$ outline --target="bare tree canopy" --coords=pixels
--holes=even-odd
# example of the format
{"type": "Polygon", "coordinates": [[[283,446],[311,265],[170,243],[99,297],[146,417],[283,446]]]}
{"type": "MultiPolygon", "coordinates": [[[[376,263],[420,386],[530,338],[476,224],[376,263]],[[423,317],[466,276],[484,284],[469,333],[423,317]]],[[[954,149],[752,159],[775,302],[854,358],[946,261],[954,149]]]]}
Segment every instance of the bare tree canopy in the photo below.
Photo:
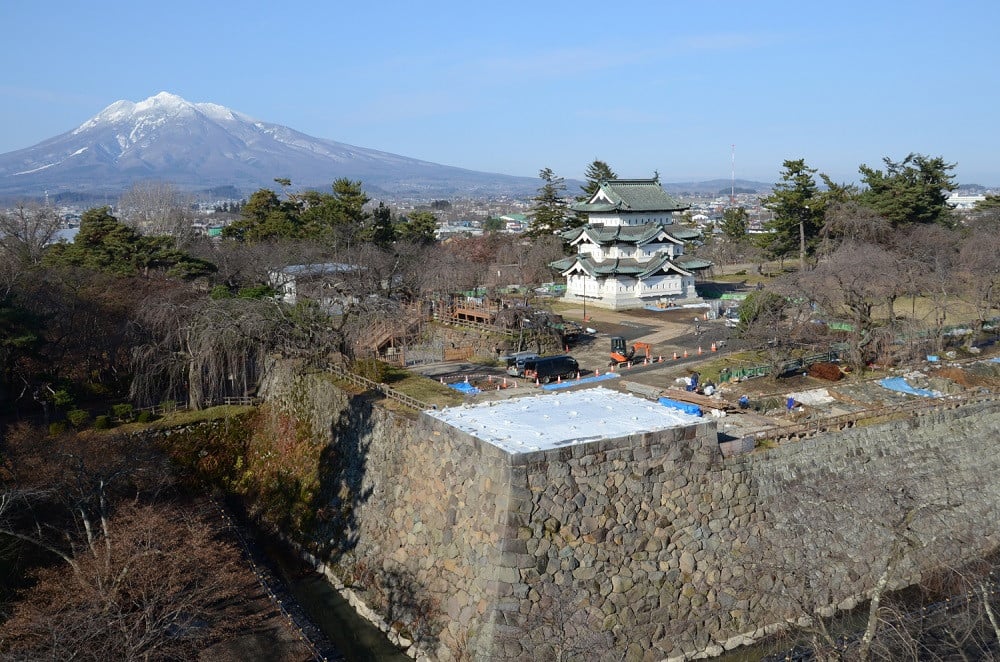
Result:
{"type": "Polygon", "coordinates": [[[23,425],[9,434],[4,447],[5,464],[0,468],[0,537],[31,547],[37,565],[32,573],[33,580],[0,628],[0,657],[12,660],[63,659],[112,660],[156,660],[191,659],[208,643],[258,618],[250,609],[235,617],[225,612],[253,589],[253,577],[241,572],[240,552],[212,526],[204,502],[178,501],[166,460],[150,448],[125,437],[83,438],[73,434],[54,439],[23,425]]]}
{"type": "Polygon", "coordinates": [[[6,258],[21,265],[35,265],[40,262],[45,248],[54,238],[61,225],[61,219],[51,207],[20,204],[12,210],[0,212],[0,247],[6,258]]]}
{"type": "Polygon", "coordinates": [[[192,238],[194,234],[192,223],[194,219],[191,208],[193,202],[190,196],[182,193],[168,182],[146,181],[135,184],[119,198],[117,210],[118,216],[127,224],[145,235],[168,235],[176,238],[182,243],[192,238]]]}

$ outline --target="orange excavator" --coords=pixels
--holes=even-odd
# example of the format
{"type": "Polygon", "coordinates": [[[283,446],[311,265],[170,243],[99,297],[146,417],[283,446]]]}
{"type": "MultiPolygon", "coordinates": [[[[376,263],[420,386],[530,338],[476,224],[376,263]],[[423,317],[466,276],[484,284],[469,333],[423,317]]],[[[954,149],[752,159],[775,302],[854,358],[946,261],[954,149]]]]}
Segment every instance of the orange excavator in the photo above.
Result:
{"type": "Polygon", "coordinates": [[[643,342],[634,342],[631,347],[627,347],[625,338],[620,336],[615,336],[611,338],[611,352],[610,356],[612,365],[619,363],[626,363],[634,359],[637,353],[644,352],[645,358],[649,359],[651,356],[651,344],[643,342]]]}

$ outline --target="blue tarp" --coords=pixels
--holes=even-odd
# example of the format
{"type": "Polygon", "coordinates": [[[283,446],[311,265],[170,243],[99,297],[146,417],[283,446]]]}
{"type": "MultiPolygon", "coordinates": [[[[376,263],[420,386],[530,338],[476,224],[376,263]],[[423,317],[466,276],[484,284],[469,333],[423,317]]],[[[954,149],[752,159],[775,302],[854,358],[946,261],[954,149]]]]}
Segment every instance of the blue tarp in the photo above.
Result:
{"type": "Polygon", "coordinates": [[[698,405],[676,401],[665,397],[661,397],[657,400],[661,405],[680,410],[686,413],[696,416],[702,416],[702,410],[698,405]]]}
{"type": "Polygon", "coordinates": [[[545,390],[557,390],[567,388],[581,384],[597,382],[617,378],[620,376],[616,373],[610,372],[598,376],[598,375],[577,379],[568,379],[561,382],[554,382],[540,386],[545,390]]]}
{"type": "Polygon", "coordinates": [[[458,391],[468,395],[473,395],[478,394],[482,391],[469,383],[464,382],[448,383],[447,385],[451,388],[458,391]]]}
{"type": "Polygon", "coordinates": [[[994,357],[996,358],[992,358],[988,361],[995,363],[1000,363],[1000,357],[994,357]]]}
{"type": "Polygon", "coordinates": [[[916,388],[912,386],[902,377],[889,377],[879,381],[880,385],[887,389],[912,395],[927,397],[939,397],[940,394],[930,390],[916,388]]]}

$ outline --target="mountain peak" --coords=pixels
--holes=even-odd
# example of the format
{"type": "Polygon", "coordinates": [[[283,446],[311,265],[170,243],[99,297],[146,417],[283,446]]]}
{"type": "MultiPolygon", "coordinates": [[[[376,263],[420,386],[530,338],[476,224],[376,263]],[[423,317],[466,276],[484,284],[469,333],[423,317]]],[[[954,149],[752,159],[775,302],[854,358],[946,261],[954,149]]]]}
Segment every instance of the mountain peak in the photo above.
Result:
{"type": "Polygon", "coordinates": [[[152,109],[164,110],[189,108],[194,105],[179,96],[165,91],[161,91],[155,95],[135,104],[134,112],[141,112],[152,109]]]}
{"type": "MultiPolygon", "coordinates": [[[[115,124],[133,121],[137,115],[151,114],[169,116],[195,112],[198,104],[193,104],[179,96],[165,91],[162,91],[138,103],[127,100],[119,100],[108,106],[99,113],[79,126],[73,133],[78,134],[103,124],[115,124]]],[[[220,111],[214,110],[213,115],[218,115],[220,111]]]]}
{"type": "Polygon", "coordinates": [[[192,103],[177,95],[164,90],[139,102],[118,100],[73,130],[23,150],[0,155],[0,194],[24,194],[47,190],[123,190],[136,181],[154,179],[171,182],[183,189],[230,185],[247,190],[270,185],[276,177],[287,177],[301,187],[327,187],[339,177],[363,180],[370,189],[426,197],[440,197],[454,191],[525,192],[537,189],[536,180],[464,170],[309,136],[284,126],[260,121],[216,103],[192,103]]]}

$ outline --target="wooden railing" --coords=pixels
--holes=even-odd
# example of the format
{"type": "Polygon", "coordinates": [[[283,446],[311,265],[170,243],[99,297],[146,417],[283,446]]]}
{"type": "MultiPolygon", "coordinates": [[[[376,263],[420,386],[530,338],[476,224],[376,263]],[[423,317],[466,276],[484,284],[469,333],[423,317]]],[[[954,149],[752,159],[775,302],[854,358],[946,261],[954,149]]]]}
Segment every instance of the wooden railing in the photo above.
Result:
{"type": "Polygon", "coordinates": [[[436,405],[430,404],[398,391],[384,384],[379,383],[351,372],[339,366],[331,365],[328,370],[339,378],[359,388],[366,390],[374,390],[391,399],[419,411],[430,409],[437,409],[436,405]]]}
{"type": "MultiPolygon", "coordinates": [[[[255,396],[233,396],[204,401],[201,406],[208,407],[221,405],[238,406],[257,406],[262,402],[262,398],[255,396]]],[[[155,415],[161,415],[175,411],[182,411],[190,408],[187,402],[174,402],[166,401],[151,406],[135,408],[136,412],[148,411],[155,415]]]]}

